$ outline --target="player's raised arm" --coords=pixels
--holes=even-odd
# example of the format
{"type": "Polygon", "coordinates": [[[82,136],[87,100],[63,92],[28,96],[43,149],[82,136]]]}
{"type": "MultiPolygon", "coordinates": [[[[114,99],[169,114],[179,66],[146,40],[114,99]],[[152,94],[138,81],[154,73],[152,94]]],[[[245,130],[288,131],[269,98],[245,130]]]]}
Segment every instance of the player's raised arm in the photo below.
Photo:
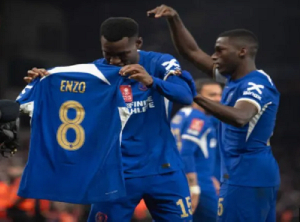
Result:
{"type": "Polygon", "coordinates": [[[201,50],[197,44],[195,40],[191,34],[187,29],[183,23],[178,13],[174,9],[166,5],[162,5],[152,10],[148,11],[147,14],[150,17],[157,18],[166,17],[168,22],[173,42],[178,52],[186,59],[193,63],[197,67],[204,72],[213,77],[213,61],[210,56],[201,50]]]}

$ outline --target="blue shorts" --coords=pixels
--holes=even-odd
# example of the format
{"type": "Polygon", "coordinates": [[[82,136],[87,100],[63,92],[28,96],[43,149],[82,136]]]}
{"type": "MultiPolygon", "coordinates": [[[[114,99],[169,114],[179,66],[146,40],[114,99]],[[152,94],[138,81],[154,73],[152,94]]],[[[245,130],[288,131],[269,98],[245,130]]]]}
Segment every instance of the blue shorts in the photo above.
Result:
{"type": "Polygon", "coordinates": [[[212,186],[208,189],[203,190],[201,186],[201,192],[199,202],[197,207],[193,215],[193,221],[196,222],[216,222],[217,218],[218,202],[218,197],[216,193],[215,188],[212,186]]]}
{"type": "Polygon", "coordinates": [[[130,221],[133,215],[135,208],[142,198],[143,198],[154,220],[159,221],[170,221],[174,222],[179,221],[192,221],[191,202],[188,184],[184,173],[182,170],[169,173],[135,178],[129,178],[125,180],[126,186],[127,196],[123,198],[113,201],[94,204],[92,206],[88,221],[90,222],[101,221],[113,222],[130,221]]]}
{"type": "Polygon", "coordinates": [[[276,204],[277,194],[279,187],[254,187],[238,186],[226,184],[222,184],[221,186],[219,199],[218,204],[218,221],[227,222],[267,222],[276,222],[276,204]]]}

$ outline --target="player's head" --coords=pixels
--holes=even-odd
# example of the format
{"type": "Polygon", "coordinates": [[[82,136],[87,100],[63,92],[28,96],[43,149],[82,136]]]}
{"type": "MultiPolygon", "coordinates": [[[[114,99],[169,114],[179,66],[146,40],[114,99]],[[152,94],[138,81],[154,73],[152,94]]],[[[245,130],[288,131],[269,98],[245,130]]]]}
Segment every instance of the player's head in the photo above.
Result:
{"type": "Polygon", "coordinates": [[[238,66],[247,61],[252,61],[254,62],[256,54],[258,50],[258,41],[256,36],[250,31],[243,29],[235,29],[237,30],[232,30],[224,32],[220,34],[216,42],[215,48],[215,52],[212,57],[218,69],[221,74],[230,74],[234,73],[238,66]]]}
{"type": "Polygon", "coordinates": [[[222,88],[221,85],[212,79],[206,78],[202,79],[197,79],[195,82],[197,93],[203,96],[204,97],[214,101],[219,102],[221,101],[222,92],[222,88]]]}
{"type": "Polygon", "coordinates": [[[139,35],[139,27],[136,21],[130,18],[122,17],[111,17],[103,22],[101,26],[100,33],[102,49],[103,55],[109,64],[120,66],[123,66],[129,64],[133,64],[138,63],[139,57],[138,50],[142,45],[142,39],[139,35]]]}

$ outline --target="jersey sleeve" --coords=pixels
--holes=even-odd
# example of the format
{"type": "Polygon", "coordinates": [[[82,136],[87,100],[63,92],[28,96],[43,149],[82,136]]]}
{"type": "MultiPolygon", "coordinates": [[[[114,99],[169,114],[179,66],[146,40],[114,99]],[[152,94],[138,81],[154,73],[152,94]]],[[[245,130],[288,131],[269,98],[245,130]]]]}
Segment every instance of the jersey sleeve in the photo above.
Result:
{"type": "Polygon", "coordinates": [[[181,68],[179,62],[172,56],[168,54],[164,54],[159,58],[158,63],[158,70],[159,78],[165,80],[169,77],[167,76],[174,74],[176,70],[181,70],[181,68]]]}
{"type": "Polygon", "coordinates": [[[267,100],[270,96],[272,92],[269,85],[261,81],[258,80],[260,79],[254,80],[252,79],[243,83],[239,89],[239,94],[236,103],[240,101],[246,101],[251,103],[257,107],[258,111],[259,113],[267,100]]]}
{"type": "Polygon", "coordinates": [[[29,114],[32,118],[33,108],[33,103],[36,99],[38,94],[37,92],[38,90],[38,86],[40,82],[40,78],[36,78],[35,80],[30,83],[24,88],[16,99],[16,100],[20,105],[20,110],[21,112],[29,114]]]}

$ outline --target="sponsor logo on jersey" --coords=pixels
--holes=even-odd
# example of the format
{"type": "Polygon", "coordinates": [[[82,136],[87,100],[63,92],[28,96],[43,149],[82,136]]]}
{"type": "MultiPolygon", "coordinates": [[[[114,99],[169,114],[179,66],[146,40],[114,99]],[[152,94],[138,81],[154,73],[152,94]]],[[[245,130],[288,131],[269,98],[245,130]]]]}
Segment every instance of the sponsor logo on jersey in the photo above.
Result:
{"type": "Polygon", "coordinates": [[[261,96],[253,92],[249,91],[245,91],[244,90],[243,95],[246,95],[251,96],[259,100],[263,99],[262,98],[261,96]]]}
{"type": "Polygon", "coordinates": [[[169,61],[165,61],[167,62],[162,63],[162,66],[164,66],[166,70],[167,71],[180,69],[180,66],[177,60],[176,59],[172,59],[169,61]]]}
{"type": "Polygon", "coordinates": [[[251,96],[259,100],[261,100],[262,99],[261,94],[262,96],[262,91],[264,88],[264,86],[262,85],[256,84],[252,82],[249,82],[248,85],[251,86],[247,88],[246,91],[243,92],[243,95],[246,95],[251,96]]]}
{"type": "Polygon", "coordinates": [[[130,85],[121,85],[120,88],[123,98],[126,103],[131,103],[133,100],[132,90],[130,85]]]}
{"type": "Polygon", "coordinates": [[[250,82],[247,84],[251,86],[252,87],[248,87],[247,90],[248,91],[253,91],[254,90],[261,95],[262,93],[262,89],[264,89],[264,86],[263,85],[259,85],[252,82],[250,82]]]}
{"type": "Polygon", "coordinates": [[[151,95],[147,99],[147,100],[138,101],[134,101],[130,103],[127,103],[127,108],[128,108],[130,113],[132,114],[143,113],[147,111],[147,110],[151,108],[155,108],[154,102],[151,95]]]}

